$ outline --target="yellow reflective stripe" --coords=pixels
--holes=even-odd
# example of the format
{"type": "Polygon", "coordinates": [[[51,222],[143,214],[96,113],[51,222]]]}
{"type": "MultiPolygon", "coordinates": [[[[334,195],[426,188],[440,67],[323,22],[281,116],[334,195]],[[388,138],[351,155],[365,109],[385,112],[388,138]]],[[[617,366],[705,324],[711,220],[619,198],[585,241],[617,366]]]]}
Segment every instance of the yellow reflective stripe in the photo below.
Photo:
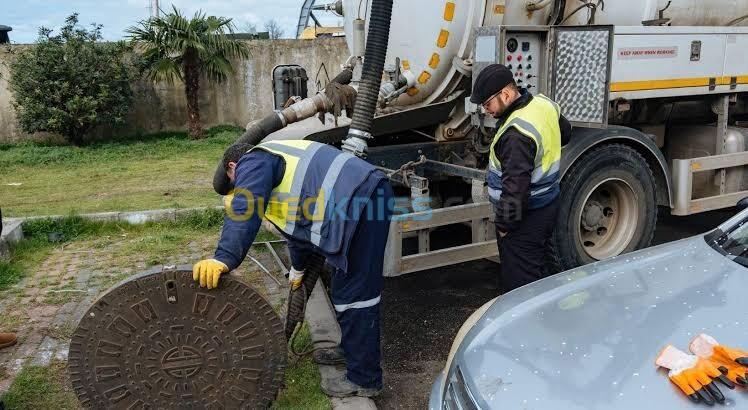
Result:
{"type": "Polygon", "coordinates": [[[437,46],[440,48],[445,48],[447,44],[449,37],[450,34],[448,30],[442,29],[438,37],[437,42],[437,46]]]}
{"type": "Polygon", "coordinates": [[[450,21],[450,22],[454,19],[455,9],[455,3],[451,1],[448,1],[445,6],[444,15],[444,20],[446,21],[450,21]]]}
{"type": "Polygon", "coordinates": [[[427,71],[423,71],[420,76],[419,75],[418,82],[421,84],[425,84],[431,78],[431,74],[428,72],[427,71]]]}
{"type": "Polygon", "coordinates": [[[660,80],[643,80],[639,81],[617,82],[611,83],[611,92],[632,91],[640,91],[664,89],[677,88],[702,87],[708,87],[713,78],[716,85],[732,85],[732,77],[736,77],[736,84],[748,84],[748,75],[740,75],[736,76],[700,77],[692,78],[662,79],[660,80]]]}
{"type": "Polygon", "coordinates": [[[440,57],[438,53],[433,53],[433,54],[429,62],[429,67],[433,68],[431,69],[436,69],[438,66],[440,61],[440,57]]]}

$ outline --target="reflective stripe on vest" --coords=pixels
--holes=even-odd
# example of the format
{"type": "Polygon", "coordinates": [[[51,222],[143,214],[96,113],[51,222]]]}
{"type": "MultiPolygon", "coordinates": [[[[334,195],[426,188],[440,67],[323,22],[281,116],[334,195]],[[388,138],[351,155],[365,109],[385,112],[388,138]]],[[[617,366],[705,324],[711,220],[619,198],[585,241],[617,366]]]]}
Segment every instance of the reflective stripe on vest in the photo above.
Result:
{"type": "MultiPolygon", "coordinates": [[[[328,202],[332,201],[332,197],[328,195],[325,199],[325,195],[333,192],[334,185],[346,163],[357,157],[349,153],[341,152],[333,161],[324,178],[319,195],[322,196],[322,215],[323,217],[328,202]]],[[[324,218],[314,218],[311,230],[311,242],[316,245],[319,246],[321,242],[321,231],[324,218]]],[[[315,208],[315,213],[317,213],[317,208],[315,208]]]]}
{"type": "Polygon", "coordinates": [[[309,141],[294,141],[263,142],[252,149],[261,149],[280,156],[285,160],[285,170],[281,183],[273,189],[264,217],[285,233],[297,239],[309,242],[330,253],[336,253],[340,248],[346,223],[356,223],[347,220],[347,215],[335,215],[336,206],[350,200],[358,188],[375,169],[371,165],[349,153],[345,153],[325,144],[309,141]]]}
{"type": "Polygon", "coordinates": [[[526,106],[513,112],[505,121],[496,134],[490,148],[489,171],[487,177],[489,196],[493,204],[498,204],[502,193],[502,171],[501,164],[495,152],[496,145],[508,129],[513,127],[519,132],[535,142],[536,149],[534,167],[531,178],[529,207],[532,209],[544,206],[557,197],[560,191],[559,184],[559,175],[561,151],[561,134],[558,122],[560,117],[560,106],[543,95],[537,95],[526,106]]]}

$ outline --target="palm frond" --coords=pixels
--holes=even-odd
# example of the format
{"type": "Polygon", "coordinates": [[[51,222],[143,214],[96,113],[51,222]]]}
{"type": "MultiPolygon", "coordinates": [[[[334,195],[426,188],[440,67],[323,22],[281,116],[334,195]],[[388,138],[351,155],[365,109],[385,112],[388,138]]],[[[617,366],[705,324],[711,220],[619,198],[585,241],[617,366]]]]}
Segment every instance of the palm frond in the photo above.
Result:
{"type": "Polygon", "coordinates": [[[246,44],[228,36],[234,32],[233,19],[224,17],[209,16],[200,9],[189,19],[172,5],[172,11],[162,16],[141,21],[135,26],[129,27],[126,32],[131,42],[138,45],[144,61],[150,66],[145,70],[149,78],[159,81],[172,81],[184,78],[184,62],[189,61],[191,65],[197,63],[200,71],[205,73],[207,78],[214,81],[224,81],[233,71],[231,60],[238,58],[248,58],[249,52],[246,44]]]}
{"type": "Polygon", "coordinates": [[[228,75],[234,72],[231,62],[223,56],[214,55],[204,61],[203,67],[203,71],[208,79],[215,82],[224,82],[228,77],[228,75]]]}
{"type": "Polygon", "coordinates": [[[152,62],[149,68],[146,72],[149,79],[153,81],[164,81],[171,84],[176,80],[182,81],[183,78],[180,64],[172,58],[162,58],[152,62]]]}

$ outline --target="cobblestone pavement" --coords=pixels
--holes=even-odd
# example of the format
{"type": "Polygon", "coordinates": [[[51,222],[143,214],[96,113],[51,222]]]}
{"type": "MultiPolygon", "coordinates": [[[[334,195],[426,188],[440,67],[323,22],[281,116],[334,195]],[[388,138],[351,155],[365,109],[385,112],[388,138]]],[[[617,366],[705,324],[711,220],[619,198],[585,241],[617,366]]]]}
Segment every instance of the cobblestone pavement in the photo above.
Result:
{"type": "MultiPolygon", "coordinates": [[[[104,292],[120,281],[154,266],[153,259],[132,251],[132,242],[139,239],[123,237],[107,237],[69,243],[52,251],[35,272],[10,289],[0,293],[0,331],[15,331],[18,336],[18,344],[0,351],[0,393],[6,391],[19,371],[26,365],[47,365],[53,360],[67,361],[69,340],[78,322],[93,301],[104,292]]],[[[264,246],[255,246],[249,253],[270,271],[269,276],[249,258],[232,274],[241,276],[258,289],[279,312],[284,304],[287,290],[281,269],[264,246]]],[[[157,264],[164,265],[191,264],[212,254],[218,235],[209,235],[190,242],[179,254],[159,256],[157,264]]],[[[275,246],[287,266],[288,262],[281,244],[275,246]]]]}

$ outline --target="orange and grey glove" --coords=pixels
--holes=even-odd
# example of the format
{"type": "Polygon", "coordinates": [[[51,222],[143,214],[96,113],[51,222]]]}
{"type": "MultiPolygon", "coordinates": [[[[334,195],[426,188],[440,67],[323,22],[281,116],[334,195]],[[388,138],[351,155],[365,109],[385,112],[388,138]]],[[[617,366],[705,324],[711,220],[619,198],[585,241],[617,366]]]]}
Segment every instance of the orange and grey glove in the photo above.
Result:
{"type": "Polygon", "coordinates": [[[304,271],[299,271],[292,267],[291,268],[288,278],[290,287],[292,291],[297,290],[302,284],[304,276],[304,271]]]}
{"type": "Polygon", "coordinates": [[[215,259],[208,259],[197,262],[193,267],[193,280],[199,281],[200,287],[206,287],[209,289],[217,288],[220,277],[220,275],[229,271],[228,266],[222,262],[215,259]]]}
{"type": "MultiPolygon", "coordinates": [[[[724,382],[722,373],[709,361],[699,358],[698,356],[690,355],[668,344],[662,351],[655,361],[656,365],[669,369],[668,375],[671,381],[679,387],[693,402],[697,403],[702,401],[709,405],[713,405],[716,401],[722,403],[725,399],[718,387],[714,383],[714,378],[724,382]]],[[[728,387],[733,388],[732,383],[728,387]]]]}
{"type": "Polygon", "coordinates": [[[705,334],[701,334],[694,338],[689,346],[690,351],[695,355],[699,357],[712,362],[728,379],[737,384],[743,386],[748,386],[748,352],[720,345],[713,337],[705,334]]]}

